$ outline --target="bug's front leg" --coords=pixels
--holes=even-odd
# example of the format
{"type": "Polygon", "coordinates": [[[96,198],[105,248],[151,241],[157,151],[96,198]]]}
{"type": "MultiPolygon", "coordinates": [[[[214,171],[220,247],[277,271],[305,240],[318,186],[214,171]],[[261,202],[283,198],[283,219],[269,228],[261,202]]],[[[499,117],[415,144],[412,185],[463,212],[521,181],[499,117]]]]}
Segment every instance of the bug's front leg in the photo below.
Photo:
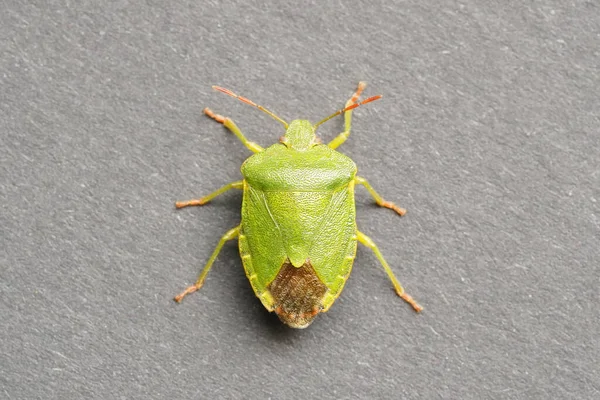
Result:
{"type": "Polygon", "coordinates": [[[391,202],[384,200],[371,186],[366,179],[356,176],[355,179],[355,184],[359,184],[364,186],[369,192],[375,200],[377,205],[387,208],[391,209],[401,216],[407,213],[406,209],[400,207],[391,202]]]}
{"type": "Polygon", "coordinates": [[[219,195],[231,189],[243,189],[243,181],[236,181],[224,186],[221,188],[213,192],[208,195],[201,198],[185,201],[179,201],[175,203],[176,208],[182,208],[190,206],[199,206],[203,205],[207,203],[219,195]]]}
{"type": "MultiPolygon", "coordinates": [[[[328,144],[329,148],[335,149],[345,142],[349,138],[351,128],[352,110],[349,110],[344,113],[345,126],[344,131],[337,136],[330,142],[328,144]]],[[[351,106],[357,102],[361,94],[366,87],[366,82],[360,81],[358,87],[356,91],[346,103],[344,108],[351,106]]]]}
{"type": "Polygon", "coordinates": [[[221,250],[224,244],[228,241],[237,238],[239,235],[240,229],[240,225],[228,231],[225,235],[223,235],[204,268],[202,270],[195,284],[189,287],[173,299],[179,303],[185,296],[198,290],[201,288],[208,273],[221,250]]]}
{"type": "Polygon", "coordinates": [[[408,294],[407,294],[402,286],[395,276],[393,272],[376,245],[373,240],[364,234],[357,230],[357,240],[362,244],[371,249],[379,260],[387,274],[393,285],[397,295],[411,305],[416,312],[420,312],[423,308],[408,294]]]}
{"type": "Polygon", "coordinates": [[[254,142],[249,141],[243,134],[234,122],[230,119],[221,115],[215,113],[208,108],[204,108],[204,113],[211,118],[222,124],[227,128],[250,150],[255,153],[260,152],[264,150],[261,146],[254,142]]]}

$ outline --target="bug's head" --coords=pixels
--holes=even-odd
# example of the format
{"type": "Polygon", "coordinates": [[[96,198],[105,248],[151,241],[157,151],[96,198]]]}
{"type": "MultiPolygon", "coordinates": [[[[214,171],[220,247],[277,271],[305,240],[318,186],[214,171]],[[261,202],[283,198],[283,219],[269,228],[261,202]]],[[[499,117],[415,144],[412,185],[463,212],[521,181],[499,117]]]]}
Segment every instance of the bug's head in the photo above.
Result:
{"type": "Polygon", "coordinates": [[[293,120],[286,130],[285,136],[283,136],[279,141],[289,148],[292,148],[296,150],[306,150],[315,145],[321,143],[315,134],[315,130],[312,124],[307,120],[293,120]]]}

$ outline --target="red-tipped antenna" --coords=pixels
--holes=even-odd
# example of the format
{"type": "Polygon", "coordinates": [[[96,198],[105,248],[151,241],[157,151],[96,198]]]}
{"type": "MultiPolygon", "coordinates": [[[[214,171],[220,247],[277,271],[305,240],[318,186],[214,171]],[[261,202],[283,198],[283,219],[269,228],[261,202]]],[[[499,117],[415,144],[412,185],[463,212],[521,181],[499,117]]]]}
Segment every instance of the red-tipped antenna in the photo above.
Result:
{"type": "Polygon", "coordinates": [[[276,120],[280,122],[284,125],[287,130],[289,124],[277,116],[273,113],[263,107],[244,97],[238,95],[227,89],[217,86],[212,86],[213,89],[219,91],[235,98],[245,103],[255,107],[259,109],[269,115],[276,120]]]}
{"type": "Polygon", "coordinates": [[[337,116],[345,112],[356,108],[360,106],[382,98],[382,95],[377,95],[368,98],[359,103],[356,103],[349,106],[341,110],[339,110],[316,124],[312,127],[315,129],[320,125],[337,116]]]}

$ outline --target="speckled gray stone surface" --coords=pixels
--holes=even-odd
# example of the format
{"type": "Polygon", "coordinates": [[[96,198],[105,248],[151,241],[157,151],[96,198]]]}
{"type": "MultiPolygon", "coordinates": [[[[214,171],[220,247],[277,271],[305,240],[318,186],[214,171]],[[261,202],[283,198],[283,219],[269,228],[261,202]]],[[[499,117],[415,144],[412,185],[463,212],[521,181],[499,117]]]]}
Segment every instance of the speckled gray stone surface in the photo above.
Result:
{"type": "MultiPolygon", "coordinates": [[[[415,1],[327,2],[164,2],[72,2],[56,1],[4,2],[0,20],[0,399],[310,399],[590,399],[600,397],[599,291],[600,223],[600,6],[596,1],[415,1]],[[361,172],[384,197],[410,210],[403,219],[374,205],[366,190],[357,189],[358,225],[377,242],[404,286],[426,309],[418,316],[397,297],[373,254],[361,247],[347,288],[330,311],[303,332],[289,329],[265,311],[249,287],[234,243],[225,246],[203,289],[178,306],[170,299],[194,280],[222,234],[239,222],[240,193],[228,193],[207,207],[175,211],[172,202],[200,196],[240,177],[239,165],[250,153],[230,133],[200,113],[204,106],[233,118],[249,138],[266,147],[283,135],[282,126],[257,110],[211,90],[213,84],[225,86],[273,110],[284,119],[320,119],[342,106],[360,79],[370,82],[365,95],[384,94],[384,99],[356,110],[351,138],[339,149],[355,160],[361,172]]],[[[319,129],[324,139],[332,139],[344,126],[340,117],[319,129]]]]}

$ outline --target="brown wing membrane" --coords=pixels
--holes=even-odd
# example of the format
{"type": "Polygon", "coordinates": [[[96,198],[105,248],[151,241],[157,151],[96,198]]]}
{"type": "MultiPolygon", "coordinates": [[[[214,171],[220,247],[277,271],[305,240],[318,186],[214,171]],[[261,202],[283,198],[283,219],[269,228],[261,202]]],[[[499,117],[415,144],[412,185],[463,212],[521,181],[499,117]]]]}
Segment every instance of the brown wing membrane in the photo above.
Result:
{"type": "Polygon", "coordinates": [[[288,260],[282,265],[277,277],[267,286],[274,299],[274,310],[282,322],[294,328],[303,328],[308,326],[320,311],[323,308],[321,302],[328,289],[321,281],[316,274],[309,260],[308,260],[299,268],[294,267],[288,260]]]}

